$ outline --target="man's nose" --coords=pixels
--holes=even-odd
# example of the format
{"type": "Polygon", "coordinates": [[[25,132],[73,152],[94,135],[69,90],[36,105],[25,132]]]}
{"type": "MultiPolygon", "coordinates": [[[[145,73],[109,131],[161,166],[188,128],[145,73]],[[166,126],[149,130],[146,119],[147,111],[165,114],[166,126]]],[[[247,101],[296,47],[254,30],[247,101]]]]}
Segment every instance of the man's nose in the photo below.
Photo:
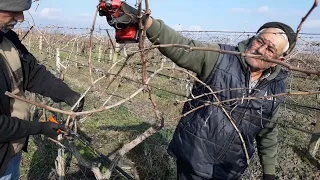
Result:
{"type": "Polygon", "coordinates": [[[266,48],[269,46],[265,44],[263,45],[256,50],[258,51],[260,55],[264,55],[266,51],[266,48]]]}
{"type": "Polygon", "coordinates": [[[18,22],[23,22],[24,20],[24,16],[23,12],[19,12],[15,13],[14,19],[18,22]]]}

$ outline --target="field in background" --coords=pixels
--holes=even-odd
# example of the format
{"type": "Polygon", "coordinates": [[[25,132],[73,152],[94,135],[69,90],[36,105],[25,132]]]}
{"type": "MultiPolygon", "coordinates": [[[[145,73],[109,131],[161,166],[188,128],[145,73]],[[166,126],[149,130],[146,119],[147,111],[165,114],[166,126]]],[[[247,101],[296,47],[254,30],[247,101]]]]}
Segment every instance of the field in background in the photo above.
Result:
{"type": "MultiPolygon", "coordinates": [[[[129,152],[118,165],[132,175],[138,176],[142,179],[175,179],[175,162],[166,152],[166,148],[172,136],[177,120],[173,118],[179,116],[182,104],[175,105],[175,100],[183,100],[187,96],[192,85],[192,78],[180,72],[171,70],[164,70],[151,82],[153,93],[160,111],[164,113],[165,127],[158,133],[149,138],[129,152]]],[[[64,28],[60,27],[46,27],[42,28],[35,28],[23,40],[24,45],[36,56],[40,63],[44,64],[53,74],[57,70],[57,60],[62,64],[61,68],[64,75],[64,81],[77,91],[83,93],[90,85],[89,71],[87,66],[89,55],[89,29],[64,28]]],[[[121,106],[102,112],[83,117],[79,125],[81,136],[94,147],[106,155],[111,154],[151,126],[155,120],[153,109],[147,94],[141,94],[121,106]]],[[[116,61],[118,63],[110,72],[114,74],[125,64],[124,68],[116,79],[107,90],[106,85],[110,83],[113,77],[108,77],[98,82],[96,86],[86,96],[85,110],[101,107],[112,93],[113,97],[106,104],[112,104],[127,97],[141,87],[141,65],[139,53],[125,62],[125,56],[137,50],[137,44],[122,46],[116,60],[112,50],[113,49],[105,30],[99,29],[94,32],[92,58],[94,79],[102,77],[116,61]]],[[[314,179],[320,176],[319,152],[313,159],[305,154],[310,139],[310,135],[288,128],[281,128],[279,139],[279,164],[277,168],[279,179],[314,179]]],[[[35,135],[31,140],[28,153],[24,153],[21,171],[21,179],[52,179],[55,175],[55,161],[58,146],[52,142],[35,135]]],[[[287,97],[288,104],[284,104],[280,119],[291,121],[294,126],[313,131],[314,125],[320,115],[319,111],[311,110],[303,106],[319,107],[320,101],[316,95],[287,97]],[[300,104],[296,106],[291,104],[300,104]]],[[[319,52],[319,35],[311,34],[303,34],[299,40],[299,45],[293,57],[288,60],[293,65],[310,69],[320,69],[319,52]]],[[[252,36],[254,33],[242,32],[180,32],[186,37],[203,41],[235,44],[240,41],[252,36]]],[[[309,77],[300,73],[292,72],[287,84],[288,91],[309,91],[316,90],[320,87],[319,78],[313,76],[309,77]]],[[[80,166],[76,160],[67,154],[68,164],[66,175],[68,179],[95,179],[90,170],[80,166]]],[[[162,61],[168,67],[174,67],[173,63],[160,54],[157,50],[152,50],[147,56],[150,63],[148,70],[150,75],[154,70],[159,68],[162,61]]],[[[243,179],[254,179],[261,176],[261,169],[258,157],[255,156],[250,167],[246,172],[243,179]]],[[[92,159],[97,158],[84,146],[79,144],[80,151],[85,157],[92,159]]],[[[42,112],[38,109],[34,115],[39,118],[42,112]]],[[[67,110],[71,108],[63,104],[63,109],[67,110]]],[[[114,179],[119,179],[120,175],[114,174],[114,179]]],[[[21,37],[26,34],[23,30],[21,37]]]]}

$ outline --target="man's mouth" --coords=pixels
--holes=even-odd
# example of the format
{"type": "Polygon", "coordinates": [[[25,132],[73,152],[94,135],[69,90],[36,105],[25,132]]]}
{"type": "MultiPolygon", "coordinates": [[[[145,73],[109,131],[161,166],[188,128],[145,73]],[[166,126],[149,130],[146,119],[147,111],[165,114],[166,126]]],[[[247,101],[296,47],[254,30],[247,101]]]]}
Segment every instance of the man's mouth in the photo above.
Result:
{"type": "Polygon", "coordinates": [[[12,21],[8,23],[7,24],[5,28],[8,29],[13,29],[13,28],[17,23],[17,21],[12,21]]]}
{"type": "Polygon", "coordinates": [[[14,27],[17,23],[17,21],[10,21],[9,23],[0,25],[0,30],[3,32],[7,32],[12,29],[14,28],[14,27]]]}

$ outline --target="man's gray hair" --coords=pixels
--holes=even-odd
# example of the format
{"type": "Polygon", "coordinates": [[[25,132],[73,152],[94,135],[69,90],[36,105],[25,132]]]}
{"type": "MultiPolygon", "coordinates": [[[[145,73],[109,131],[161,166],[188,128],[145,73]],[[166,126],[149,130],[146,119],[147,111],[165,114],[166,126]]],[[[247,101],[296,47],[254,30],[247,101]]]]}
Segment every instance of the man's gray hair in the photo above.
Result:
{"type": "MultiPolygon", "coordinates": [[[[274,28],[278,30],[280,35],[282,35],[287,42],[286,46],[283,51],[282,53],[286,52],[289,48],[289,42],[288,38],[286,34],[283,30],[279,28],[274,28]]],[[[260,36],[267,28],[264,28],[260,30],[255,36],[256,38],[260,36]]]]}

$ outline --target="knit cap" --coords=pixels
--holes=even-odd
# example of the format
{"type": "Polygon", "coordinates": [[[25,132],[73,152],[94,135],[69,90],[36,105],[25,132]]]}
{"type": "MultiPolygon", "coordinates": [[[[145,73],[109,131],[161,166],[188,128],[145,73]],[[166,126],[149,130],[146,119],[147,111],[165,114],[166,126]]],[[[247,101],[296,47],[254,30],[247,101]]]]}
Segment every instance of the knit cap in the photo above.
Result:
{"type": "Polygon", "coordinates": [[[19,12],[24,11],[30,9],[32,2],[32,0],[0,0],[0,10],[4,11],[19,12]]]}

